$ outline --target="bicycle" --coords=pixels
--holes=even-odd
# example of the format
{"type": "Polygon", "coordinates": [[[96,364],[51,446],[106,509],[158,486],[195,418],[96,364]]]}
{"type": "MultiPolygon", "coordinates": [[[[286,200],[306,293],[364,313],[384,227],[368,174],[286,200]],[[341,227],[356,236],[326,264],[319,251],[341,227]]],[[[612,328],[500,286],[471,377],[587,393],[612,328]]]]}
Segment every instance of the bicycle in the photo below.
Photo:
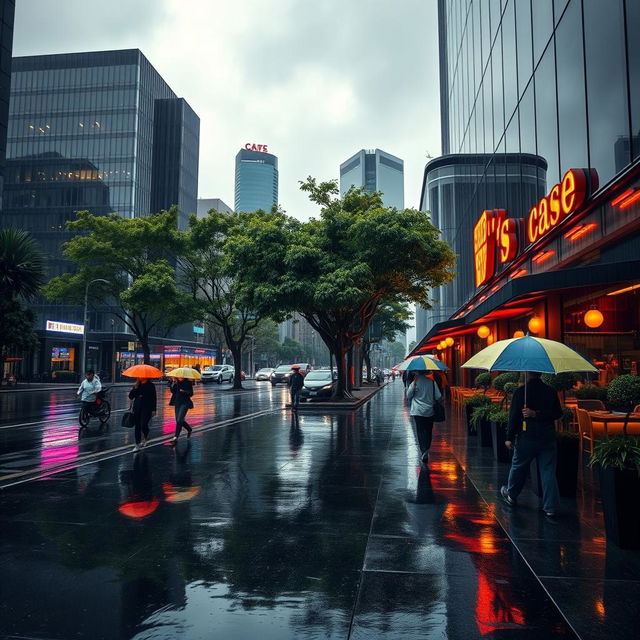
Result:
{"type": "Polygon", "coordinates": [[[92,418],[98,419],[101,425],[101,426],[108,422],[111,412],[111,407],[109,401],[105,398],[110,388],[104,388],[96,394],[96,398],[95,402],[85,404],[81,407],[78,418],[81,428],[84,428],[88,426],[92,418]]]}

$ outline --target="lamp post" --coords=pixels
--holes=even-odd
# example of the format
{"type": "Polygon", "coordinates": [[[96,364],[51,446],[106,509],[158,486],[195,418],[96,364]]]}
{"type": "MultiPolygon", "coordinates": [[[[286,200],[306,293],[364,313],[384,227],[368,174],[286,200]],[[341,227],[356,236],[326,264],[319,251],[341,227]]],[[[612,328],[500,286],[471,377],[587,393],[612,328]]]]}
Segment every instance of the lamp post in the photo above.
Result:
{"type": "Polygon", "coordinates": [[[111,384],[115,383],[116,360],[115,341],[115,319],[111,318],[112,343],[112,363],[111,384]]]}
{"type": "Polygon", "coordinates": [[[100,282],[110,284],[110,282],[104,279],[98,278],[99,279],[94,279],[88,282],[85,287],[83,321],[84,324],[83,329],[83,336],[82,347],[81,362],[80,375],[81,379],[85,372],[86,361],[86,357],[88,322],[88,293],[90,285],[96,282],[100,282]]]}

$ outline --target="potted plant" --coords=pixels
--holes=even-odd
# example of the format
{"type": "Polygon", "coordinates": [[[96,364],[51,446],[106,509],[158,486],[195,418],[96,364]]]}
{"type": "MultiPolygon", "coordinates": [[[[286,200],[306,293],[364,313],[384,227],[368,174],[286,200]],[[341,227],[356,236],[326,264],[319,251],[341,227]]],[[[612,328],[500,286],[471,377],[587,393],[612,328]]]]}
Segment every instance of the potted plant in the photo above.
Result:
{"type": "Polygon", "coordinates": [[[465,413],[468,435],[474,435],[476,433],[471,424],[471,416],[473,409],[480,406],[493,404],[492,403],[491,399],[485,395],[479,393],[469,397],[464,400],[465,413]]]}
{"type": "Polygon", "coordinates": [[[470,421],[472,427],[479,436],[478,440],[478,444],[483,447],[492,447],[490,414],[496,410],[493,404],[485,404],[473,409],[470,421]]]}
{"type": "Polygon", "coordinates": [[[603,440],[596,445],[589,464],[600,466],[600,485],[604,514],[606,537],[622,548],[629,549],[640,549],[640,509],[638,509],[638,497],[640,493],[640,439],[623,435],[603,440]]]}
{"type": "Polygon", "coordinates": [[[635,406],[640,403],[640,377],[635,375],[627,374],[616,377],[609,385],[607,392],[607,400],[612,409],[626,412],[623,428],[623,432],[626,436],[629,415],[635,406]]]}
{"type": "Polygon", "coordinates": [[[511,452],[505,447],[506,432],[509,416],[509,411],[497,408],[490,414],[492,441],[494,456],[499,462],[510,462],[511,452]]]}
{"type": "Polygon", "coordinates": [[[573,393],[576,399],[590,399],[601,400],[603,403],[607,401],[608,387],[599,387],[591,385],[588,385],[575,390],[574,388],[573,393]]]}
{"type": "Polygon", "coordinates": [[[564,405],[566,400],[566,392],[573,389],[578,379],[578,374],[571,372],[564,372],[556,374],[542,374],[542,381],[553,388],[563,395],[561,399],[564,405]]]}
{"type": "Polygon", "coordinates": [[[557,433],[557,457],[556,476],[560,495],[564,497],[575,498],[576,494],[579,463],[579,435],[573,432],[564,430],[557,433]]]}
{"type": "Polygon", "coordinates": [[[508,396],[505,390],[505,386],[510,383],[516,384],[517,389],[517,384],[520,378],[520,372],[506,372],[497,376],[493,381],[493,385],[496,390],[502,392],[504,397],[503,396],[502,406],[508,405],[508,396]]]}
{"type": "Polygon", "coordinates": [[[483,388],[483,393],[486,394],[488,389],[491,387],[492,381],[492,375],[488,372],[484,372],[475,377],[475,388],[483,388]]]}

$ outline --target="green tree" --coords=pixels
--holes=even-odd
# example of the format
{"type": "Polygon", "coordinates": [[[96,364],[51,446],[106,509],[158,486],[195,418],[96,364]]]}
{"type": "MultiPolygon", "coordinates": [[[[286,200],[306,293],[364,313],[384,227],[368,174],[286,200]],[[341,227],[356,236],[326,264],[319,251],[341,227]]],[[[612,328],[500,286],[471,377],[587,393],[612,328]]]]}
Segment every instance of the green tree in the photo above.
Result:
{"type": "Polygon", "coordinates": [[[280,349],[281,345],[279,341],[278,326],[274,321],[267,319],[261,322],[252,333],[254,340],[254,352],[256,355],[257,363],[267,366],[274,366],[279,360],[280,349]]]}
{"type": "Polygon", "coordinates": [[[300,363],[310,361],[308,350],[299,341],[286,337],[281,345],[279,350],[280,360],[284,363],[300,363]]]}
{"type": "Polygon", "coordinates": [[[171,328],[198,318],[192,295],[178,288],[176,281],[176,266],[185,247],[183,239],[177,229],[177,209],[173,208],[147,217],[125,218],[118,215],[96,216],[87,211],[78,212],[76,221],[67,222],[67,229],[80,233],[63,246],[63,255],[78,266],[76,273],[67,273],[52,279],[45,287],[45,293],[50,299],[83,305],[86,284],[96,278],[105,279],[108,283],[95,283],[90,289],[90,303],[92,308],[109,303],[111,312],[129,328],[141,344],[145,363],[150,363],[150,339],[153,334],[168,332],[171,328]]]}
{"type": "Polygon", "coordinates": [[[348,395],[346,354],[364,334],[383,301],[414,302],[429,307],[428,290],[449,281],[453,276],[454,255],[424,213],[410,209],[399,210],[383,206],[379,193],[369,194],[362,189],[351,188],[342,199],[338,197],[338,187],[335,181],[319,183],[311,177],[300,186],[321,209],[320,218],[302,223],[277,211],[263,217],[254,217],[234,241],[233,270],[252,299],[254,308],[283,312],[299,311],[335,355],[338,374],[335,397],[342,398],[348,395]]]}
{"type": "Polygon", "coordinates": [[[198,219],[194,216],[190,219],[189,231],[183,234],[188,249],[182,263],[182,272],[185,282],[192,292],[201,312],[208,321],[219,328],[233,357],[235,370],[234,389],[241,389],[241,359],[243,346],[248,338],[271,313],[263,307],[254,305],[254,296],[242,279],[238,277],[238,272],[231,268],[234,257],[235,240],[244,228],[269,215],[263,212],[225,214],[211,210],[206,218],[198,219]]]}
{"type": "Polygon", "coordinates": [[[406,303],[394,301],[383,301],[362,339],[362,349],[363,359],[367,368],[367,381],[371,383],[371,363],[370,352],[372,344],[380,343],[384,340],[395,346],[391,347],[394,359],[401,361],[405,354],[404,346],[394,340],[397,333],[406,331],[410,325],[408,321],[411,317],[411,313],[406,303]]]}
{"type": "Polygon", "coordinates": [[[45,280],[44,257],[33,237],[24,231],[13,228],[2,228],[0,232],[0,378],[3,372],[6,358],[12,351],[21,352],[28,351],[38,343],[34,331],[35,315],[24,306],[24,301],[34,299],[45,280]]]}

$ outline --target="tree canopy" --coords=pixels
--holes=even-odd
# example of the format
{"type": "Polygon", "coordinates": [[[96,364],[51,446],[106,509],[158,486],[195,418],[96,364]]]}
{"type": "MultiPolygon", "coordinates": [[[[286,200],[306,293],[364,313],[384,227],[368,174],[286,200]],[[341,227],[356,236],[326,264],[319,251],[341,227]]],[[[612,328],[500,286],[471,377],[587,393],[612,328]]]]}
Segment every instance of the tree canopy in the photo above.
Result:
{"type": "Polygon", "coordinates": [[[347,389],[346,353],[364,334],[383,301],[414,302],[429,307],[428,290],[449,281],[453,276],[454,255],[446,243],[439,239],[439,232],[431,223],[427,214],[411,209],[400,210],[383,206],[379,193],[370,194],[361,189],[352,188],[340,199],[336,181],[319,182],[310,177],[300,186],[320,208],[320,218],[301,223],[281,212],[252,217],[234,238],[230,267],[251,301],[251,306],[266,313],[276,311],[299,312],[319,334],[336,357],[339,378],[336,396],[344,396],[347,389]]]}

